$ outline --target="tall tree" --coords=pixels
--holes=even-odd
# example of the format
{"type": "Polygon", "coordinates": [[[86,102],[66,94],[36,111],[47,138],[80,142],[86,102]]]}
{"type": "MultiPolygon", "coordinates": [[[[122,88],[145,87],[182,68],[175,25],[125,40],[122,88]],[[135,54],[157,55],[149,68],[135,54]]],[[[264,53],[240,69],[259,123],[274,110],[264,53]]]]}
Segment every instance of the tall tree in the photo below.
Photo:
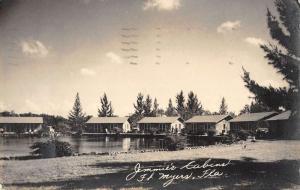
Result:
{"type": "Polygon", "coordinates": [[[254,96],[254,99],[260,104],[262,104],[274,110],[278,110],[282,107],[286,109],[298,110],[299,108],[298,102],[299,98],[299,84],[300,46],[300,27],[298,26],[300,22],[300,9],[297,0],[275,0],[275,5],[279,14],[279,18],[277,18],[267,9],[267,22],[271,37],[276,41],[279,46],[273,44],[265,45],[261,45],[262,50],[265,52],[265,57],[270,65],[274,67],[277,72],[282,75],[283,80],[287,82],[290,86],[277,88],[270,86],[266,87],[260,85],[250,77],[250,73],[244,70],[243,80],[245,85],[254,96]]]}
{"type": "Polygon", "coordinates": [[[169,100],[168,106],[165,113],[167,117],[168,116],[176,116],[176,110],[173,105],[172,102],[171,97],[169,100]]]}
{"type": "Polygon", "coordinates": [[[219,110],[219,114],[224,115],[224,114],[228,114],[228,107],[226,103],[224,96],[221,101],[221,104],[219,110]]]}
{"type": "Polygon", "coordinates": [[[142,93],[138,93],[137,100],[136,98],[136,102],[137,103],[133,104],[134,108],[134,113],[129,117],[129,121],[133,127],[136,127],[137,126],[137,122],[143,117],[144,113],[144,95],[142,93]]]}
{"type": "Polygon", "coordinates": [[[157,113],[162,110],[159,109],[159,105],[156,98],[154,100],[152,114],[151,115],[155,117],[156,116],[160,113],[157,113]]]}
{"type": "Polygon", "coordinates": [[[104,93],[103,97],[100,97],[101,106],[99,110],[98,108],[98,116],[101,117],[112,117],[113,115],[113,109],[111,103],[112,102],[108,100],[106,93],[104,93]]]}
{"type": "Polygon", "coordinates": [[[143,115],[144,111],[144,103],[143,99],[144,97],[142,93],[139,93],[137,97],[136,104],[134,104],[134,110],[135,108],[134,114],[141,116],[143,115]]]}
{"type": "Polygon", "coordinates": [[[201,104],[198,99],[197,95],[192,91],[190,91],[188,95],[188,98],[186,108],[187,114],[186,112],[187,116],[186,114],[187,119],[195,115],[201,115],[203,113],[203,109],[201,104]]]}
{"type": "Polygon", "coordinates": [[[145,116],[147,117],[152,116],[152,100],[150,96],[151,95],[147,95],[145,100],[143,104],[144,113],[144,117],[145,116]]]}
{"type": "Polygon", "coordinates": [[[185,100],[182,89],[179,94],[176,95],[176,104],[177,102],[176,110],[179,116],[183,118],[185,117],[185,100]]]}
{"type": "Polygon", "coordinates": [[[82,111],[82,107],[80,102],[79,93],[76,94],[76,95],[74,104],[72,109],[69,113],[68,119],[70,124],[73,129],[77,130],[81,130],[84,125],[85,121],[85,115],[82,111]]]}

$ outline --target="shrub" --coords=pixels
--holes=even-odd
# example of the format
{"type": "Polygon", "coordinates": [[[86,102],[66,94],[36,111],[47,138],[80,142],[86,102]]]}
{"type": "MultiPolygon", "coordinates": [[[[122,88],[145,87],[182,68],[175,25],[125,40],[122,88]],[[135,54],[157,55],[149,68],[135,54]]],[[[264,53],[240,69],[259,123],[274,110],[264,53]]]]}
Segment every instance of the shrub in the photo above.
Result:
{"type": "Polygon", "coordinates": [[[186,138],[182,136],[174,135],[170,135],[166,137],[167,148],[170,152],[171,151],[181,150],[184,149],[186,142],[186,138]]]}
{"type": "Polygon", "coordinates": [[[30,148],[34,150],[30,153],[32,154],[41,156],[43,158],[51,158],[56,157],[69,156],[73,155],[73,150],[70,144],[71,143],[55,140],[49,140],[45,142],[37,142],[33,144],[30,148]]]}
{"type": "Polygon", "coordinates": [[[231,144],[235,142],[236,140],[236,136],[232,134],[230,135],[223,135],[222,138],[221,143],[226,144],[231,144]]]}
{"type": "Polygon", "coordinates": [[[247,140],[248,136],[252,135],[247,131],[241,130],[237,132],[237,136],[241,139],[243,140],[247,140]]]}

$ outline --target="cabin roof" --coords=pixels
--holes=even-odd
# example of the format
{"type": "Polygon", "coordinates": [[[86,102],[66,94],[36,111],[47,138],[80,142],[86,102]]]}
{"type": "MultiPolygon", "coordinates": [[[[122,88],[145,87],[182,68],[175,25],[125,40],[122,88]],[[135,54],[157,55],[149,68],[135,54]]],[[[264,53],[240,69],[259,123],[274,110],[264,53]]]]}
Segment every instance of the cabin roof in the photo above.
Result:
{"type": "Polygon", "coordinates": [[[288,120],[289,119],[291,115],[291,111],[289,110],[284,112],[283,112],[268,119],[266,120],[269,121],[284,120],[288,120]]]}
{"type": "Polygon", "coordinates": [[[20,124],[24,123],[29,124],[42,124],[43,122],[43,117],[0,117],[0,123],[11,124],[20,124]]]}
{"type": "Polygon", "coordinates": [[[229,121],[232,122],[239,122],[258,121],[272,116],[276,114],[278,112],[260,112],[256,113],[248,113],[240,115],[235,118],[229,121]]]}
{"type": "Polygon", "coordinates": [[[100,123],[104,124],[107,123],[111,124],[112,123],[126,123],[124,122],[128,121],[128,117],[93,117],[89,119],[86,123],[89,124],[100,123]]]}
{"type": "Polygon", "coordinates": [[[179,117],[145,117],[143,118],[136,123],[173,123],[177,120],[181,118],[179,117]]]}
{"type": "Polygon", "coordinates": [[[229,117],[233,118],[229,115],[203,115],[199,116],[194,116],[185,122],[188,123],[217,123],[228,117],[229,117]]]}

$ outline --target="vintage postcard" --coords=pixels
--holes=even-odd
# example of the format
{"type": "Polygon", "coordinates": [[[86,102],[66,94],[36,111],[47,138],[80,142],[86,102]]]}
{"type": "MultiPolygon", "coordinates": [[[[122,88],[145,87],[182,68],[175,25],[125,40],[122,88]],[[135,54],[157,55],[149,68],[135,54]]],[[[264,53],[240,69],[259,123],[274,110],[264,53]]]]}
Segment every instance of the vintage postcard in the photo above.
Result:
{"type": "Polygon", "coordinates": [[[241,189],[262,190],[300,189],[300,119],[299,115],[300,19],[300,0],[0,0],[0,190],[21,189],[120,189],[125,190],[142,189],[237,190],[241,189]]]}

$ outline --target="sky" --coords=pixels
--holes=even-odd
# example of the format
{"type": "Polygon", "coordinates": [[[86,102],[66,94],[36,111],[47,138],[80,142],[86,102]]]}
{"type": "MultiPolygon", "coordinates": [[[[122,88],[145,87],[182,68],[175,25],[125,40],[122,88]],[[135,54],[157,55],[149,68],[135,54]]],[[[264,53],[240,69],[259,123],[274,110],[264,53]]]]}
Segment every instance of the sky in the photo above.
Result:
{"type": "Polygon", "coordinates": [[[156,97],[161,108],[166,108],[170,97],[175,105],[175,96],[182,89],[185,95],[191,90],[196,93],[204,108],[211,111],[218,111],[222,97],[225,97],[229,110],[238,113],[244,105],[251,102],[251,95],[245,87],[241,78],[243,66],[250,73],[251,77],[261,84],[277,87],[287,85],[271,66],[267,64],[264,54],[259,45],[266,43],[276,43],[270,38],[266,22],[266,12],[268,7],[276,16],[272,0],[83,0],[2,0],[0,11],[0,110],[13,110],[18,113],[23,112],[44,113],[67,116],[73,105],[76,93],[79,93],[83,111],[89,115],[97,116],[97,110],[100,105],[100,97],[105,92],[111,101],[116,115],[125,116],[133,112],[133,105],[139,92],[156,97]]]}

